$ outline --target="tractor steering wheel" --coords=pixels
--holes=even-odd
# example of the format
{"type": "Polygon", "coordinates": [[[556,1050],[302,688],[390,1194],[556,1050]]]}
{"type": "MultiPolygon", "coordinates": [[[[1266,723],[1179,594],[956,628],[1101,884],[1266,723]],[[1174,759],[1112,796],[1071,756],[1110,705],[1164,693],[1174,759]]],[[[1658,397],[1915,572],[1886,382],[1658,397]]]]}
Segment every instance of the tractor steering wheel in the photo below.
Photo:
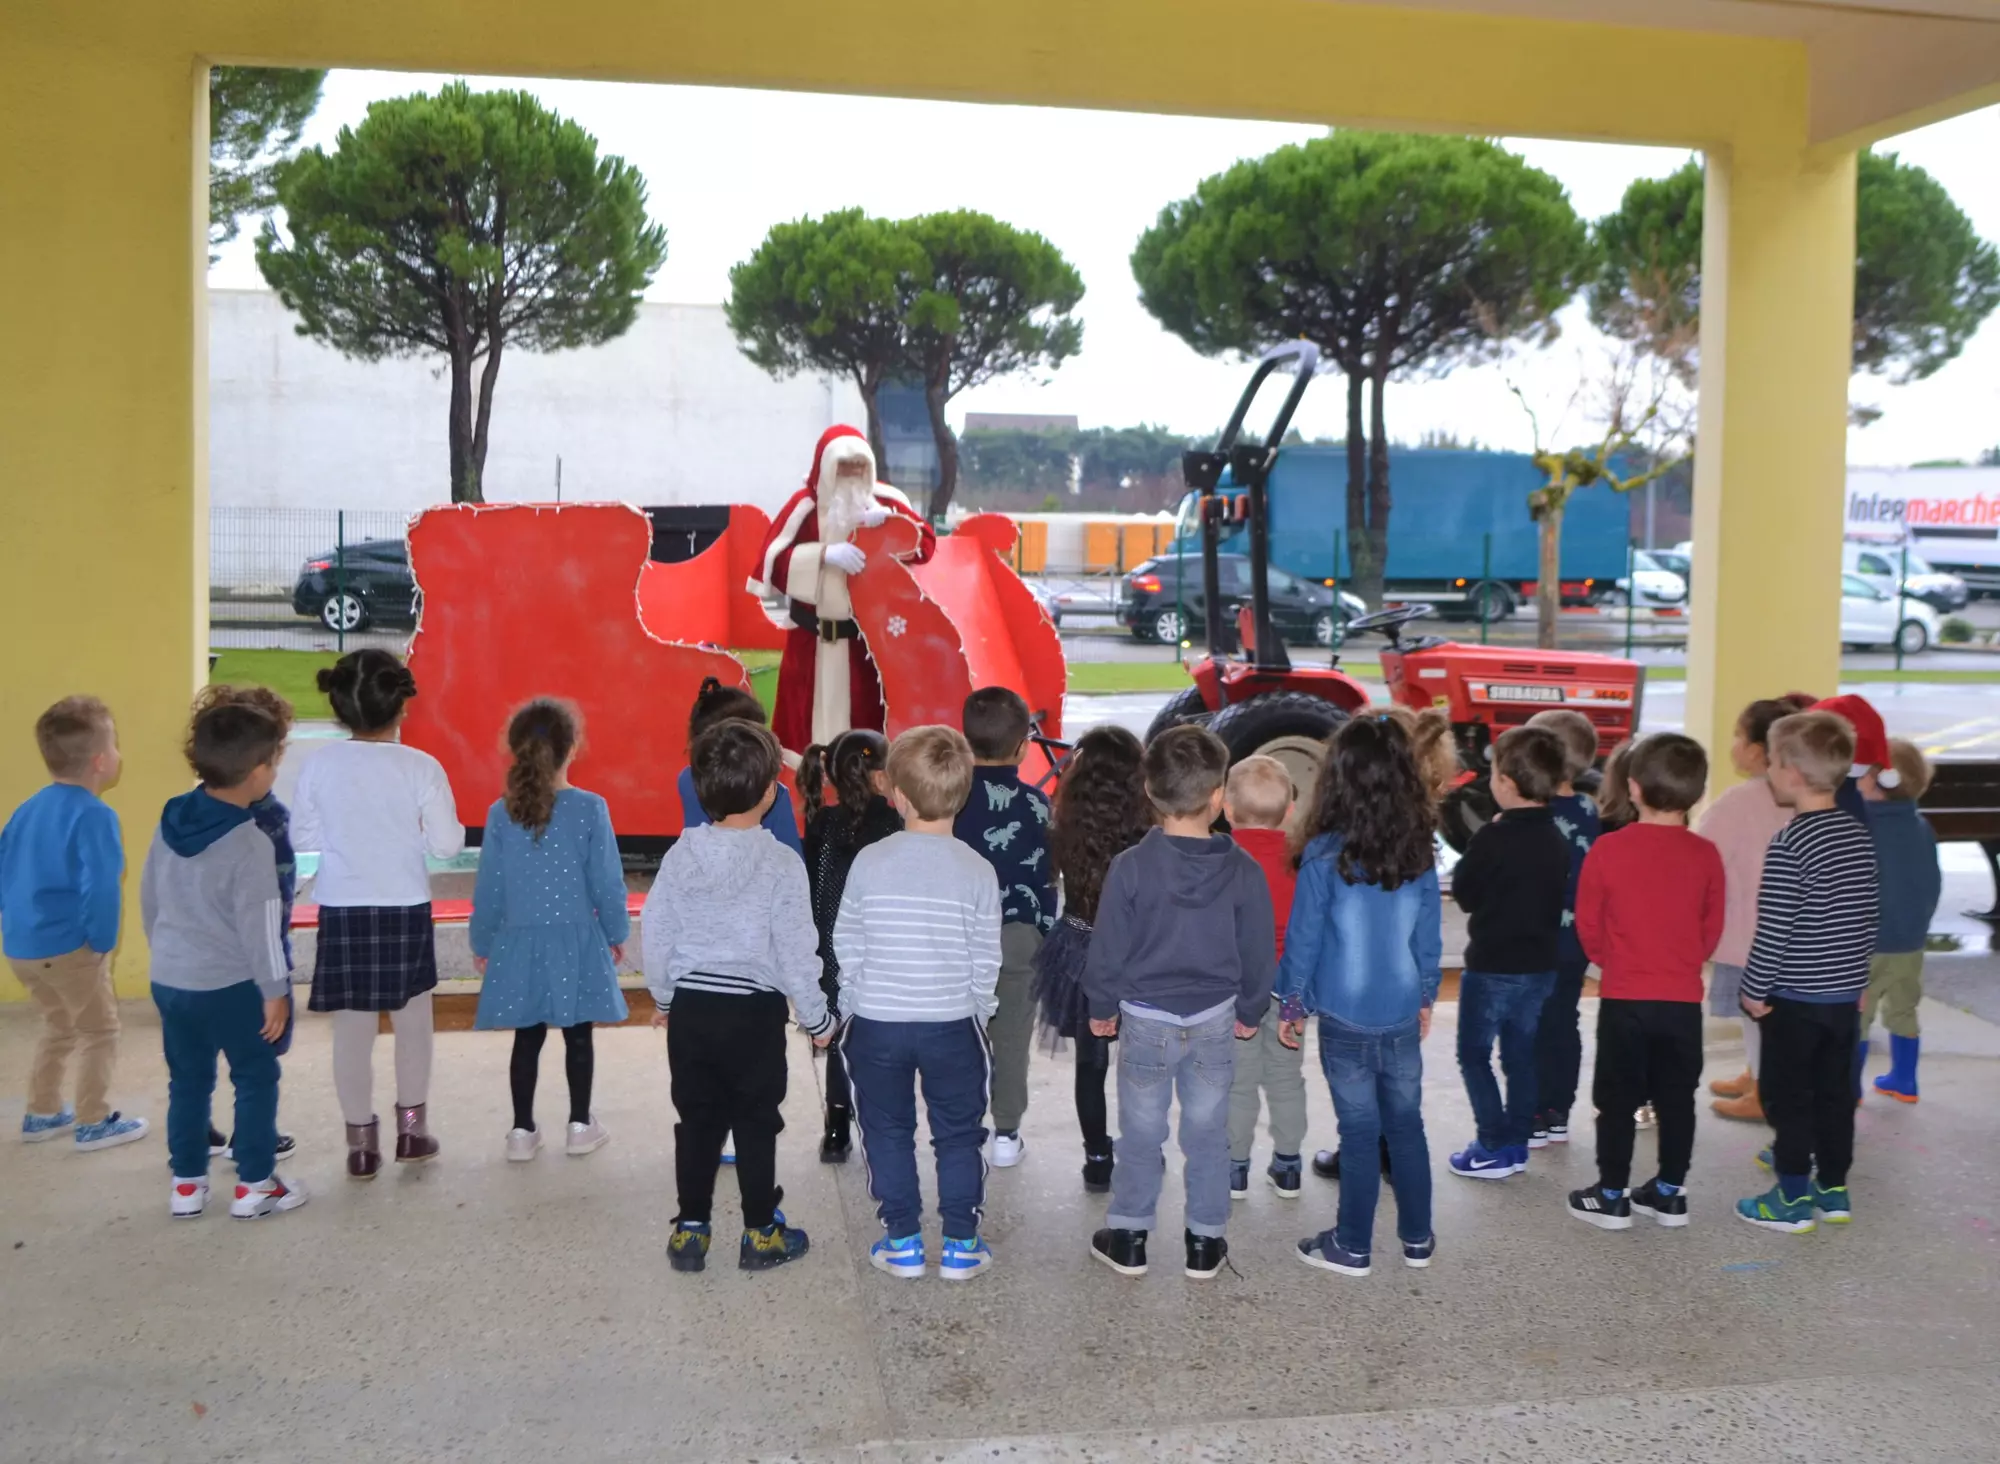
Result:
{"type": "Polygon", "coordinates": [[[1420,619],[1430,618],[1435,615],[1435,607],[1426,603],[1415,603],[1379,610],[1356,618],[1348,622],[1347,628],[1349,632],[1376,630],[1387,632],[1393,642],[1397,630],[1404,625],[1420,619]]]}

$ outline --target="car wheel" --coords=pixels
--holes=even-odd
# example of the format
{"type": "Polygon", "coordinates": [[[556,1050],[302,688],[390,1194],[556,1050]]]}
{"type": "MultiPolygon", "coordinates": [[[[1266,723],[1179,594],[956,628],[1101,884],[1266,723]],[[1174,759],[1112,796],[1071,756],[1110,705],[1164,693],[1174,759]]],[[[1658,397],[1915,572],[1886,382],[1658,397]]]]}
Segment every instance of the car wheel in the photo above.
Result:
{"type": "Polygon", "coordinates": [[[1496,582],[1487,581],[1477,587],[1467,602],[1470,617],[1475,621],[1483,620],[1489,624],[1511,619],[1517,607],[1515,597],[1507,587],[1496,582]]]}
{"type": "Polygon", "coordinates": [[[1612,609],[1624,608],[1627,602],[1627,593],[1622,589],[1615,587],[1602,593],[1598,598],[1597,602],[1599,606],[1612,609]]]}
{"type": "Polygon", "coordinates": [[[1148,639],[1161,643],[1178,645],[1185,637],[1185,620],[1178,608],[1166,608],[1153,613],[1148,626],[1148,639]]]}
{"type": "Polygon", "coordinates": [[[1492,793],[1488,777],[1483,775],[1454,789],[1442,800],[1439,810],[1440,830],[1449,845],[1458,853],[1463,854],[1478,831],[1495,818],[1499,810],[1492,793]]]}
{"type": "Polygon", "coordinates": [[[1913,619],[1904,621],[1900,627],[1897,636],[1897,648],[1903,655],[1913,655],[1921,653],[1928,648],[1929,638],[1927,630],[1922,622],[1913,619]]]}
{"type": "Polygon", "coordinates": [[[1314,644],[1325,649],[1336,649],[1344,644],[1347,632],[1346,619],[1330,610],[1319,612],[1312,623],[1312,636],[1314,644]]]}
{"type": "Polygon", "coordinates": [[[1209,721],[1209,727],[1228,747],[1232,764],[1252,755],[1269,755],[1284,765],[1293,783],[1295,799],[1303,802],[1310,794],[1328,739],[1351,716],[1347,710],[1329,701],[1302,692],[1266,694],[1222,709],[1209,721]]]}
{"type": "Polygon", "coordinates": [[[1188,687],[1173,696],[1155,717],[1147,730],[1144,740],[1149,743],[1160,734],[1177,726],[1207,723],[1212,715],[1200,689],[1196,687],[1188,687]]]}
{"type": "Polygon", "coordinates": [[[365,604],[359,596],[351,592],[330,594],[320,608],[320,618],[327,629],[337,632],[356,632],[366,628],[369,618],[365,604]]]}

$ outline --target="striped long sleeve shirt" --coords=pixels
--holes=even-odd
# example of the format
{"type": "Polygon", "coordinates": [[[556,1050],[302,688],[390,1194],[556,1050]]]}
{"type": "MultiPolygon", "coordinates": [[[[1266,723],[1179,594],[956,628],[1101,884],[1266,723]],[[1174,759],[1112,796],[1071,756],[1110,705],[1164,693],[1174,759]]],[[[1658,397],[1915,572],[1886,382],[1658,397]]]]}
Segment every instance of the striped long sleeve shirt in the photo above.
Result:
{"type": "Polygon", "coordinates": [[[1000,954],[1001,905],[997,878],[991,865],[971,849],[949,837],[899,831],[856,855],[843,894],[832,938],[840,982],[837,1006],[842,1015],[894,1022],[947,1022],[971,1017],[985,1023],[995,1011],[1000,954]]]}
{"type": "Polygon", "coordinates": [[[1764,1002],[1776,997],[1819,1003],[1853,1002],[1867,986],[1879,914],[1878,873],[1874,845],[1864,824],[1838,808],[1800,813],[1771,839],[1764,863],[1755,934],[1742,983],[1743,997],[1764,1002]]]}

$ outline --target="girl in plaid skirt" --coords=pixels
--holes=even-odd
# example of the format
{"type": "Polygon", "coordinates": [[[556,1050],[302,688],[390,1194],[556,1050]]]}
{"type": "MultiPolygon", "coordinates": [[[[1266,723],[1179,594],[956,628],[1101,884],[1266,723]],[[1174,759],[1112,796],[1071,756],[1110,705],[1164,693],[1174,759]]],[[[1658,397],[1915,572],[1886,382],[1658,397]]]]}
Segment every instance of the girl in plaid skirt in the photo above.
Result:
{"type": "Polygon", "coordinates": [[[440,1146],[427,1130],[426,1109],[433,1054],[432,990],[437,981],[427,855],[442,859],[459,853],[465,842],[447,777],[435,757],[399,743],[398,731],[417,684],[405,666],[386,650],[352,651],[317,678],[351,739],[323,748],[302,769],[293,811],[293,842],[321,856],[315,884],[320,920],[309,1009],[332,1014],[334,1082],[345,1120],[349,1179],[371,1180],[383,1164],[373,1097],[372,1051],[382,1011],[390,1012],[395,1039],[397,1133],[393,1153],[400,1164],[434,1159],[440,1146]]]}

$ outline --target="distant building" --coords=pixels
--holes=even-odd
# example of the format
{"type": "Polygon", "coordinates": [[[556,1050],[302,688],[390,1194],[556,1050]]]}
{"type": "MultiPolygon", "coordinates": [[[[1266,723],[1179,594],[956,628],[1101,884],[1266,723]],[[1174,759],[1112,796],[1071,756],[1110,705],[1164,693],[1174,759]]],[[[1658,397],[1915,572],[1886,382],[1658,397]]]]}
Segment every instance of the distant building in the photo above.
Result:
{"type": "MultiPolygon", "coordinates": [[[[489,501],[549,500],[556,496],[559,459],[564,501],[617,500],[649,505],[742,502],[774,509],[801,484],[819,433],[836,422],[864,423],[858,391],[846,380],[809,376],[774,380],[742,356],[718,306],[643,303],[631,331],[605,346],[542,355],[515,348],[504,354],[496,389],[484,483],[489,501]]],[[[267,290],[214,290],[209,297],[210,499],[215,508],[391,510],[407,514],[449,499],[447,420],[449,380],[441,358],[430,356],[359,362],[295,334],[295,317],[267,290]]],[[[925,447],[931,445],[920,393],[915,404],[925,447]]]]}
{"type": "Polygon", "coordinates": [[[1079,429],[1079,419],[1073,415],[1015,413],[968,413],[965,420],[965,431],[1073,432],[1079,429]]]}

